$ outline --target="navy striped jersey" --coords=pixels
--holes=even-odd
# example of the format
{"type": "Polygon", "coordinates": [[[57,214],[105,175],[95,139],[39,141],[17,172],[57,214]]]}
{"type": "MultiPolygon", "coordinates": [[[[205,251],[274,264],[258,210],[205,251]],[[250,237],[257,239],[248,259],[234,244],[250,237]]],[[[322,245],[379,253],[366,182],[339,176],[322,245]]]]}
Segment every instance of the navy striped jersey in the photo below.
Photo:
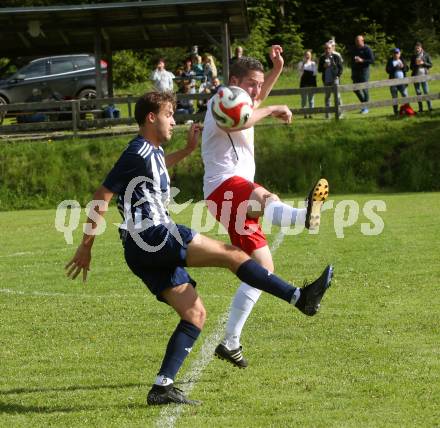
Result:
{"type": "Polygon", "coordinates": [[[172,222],[169,216],[167,209],[170,199],[170,182],[162,147],[156,147],[141,136],[137,136],[128,145],[102,184],[111,191],[117,194],[117,204],[124,221],[120,228],[127,229],[127,222],[131,219],[135,227],[139,232],[151,227],[172,222]]]}

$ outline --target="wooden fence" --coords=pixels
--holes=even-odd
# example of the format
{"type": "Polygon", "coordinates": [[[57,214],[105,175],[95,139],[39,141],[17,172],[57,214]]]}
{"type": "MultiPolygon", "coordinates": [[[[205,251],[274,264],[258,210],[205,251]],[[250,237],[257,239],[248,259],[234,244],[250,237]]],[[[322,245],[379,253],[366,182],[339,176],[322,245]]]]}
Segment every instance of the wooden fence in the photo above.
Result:
{"type": "MultiPolygon", "coordinates": [[[[428,75],[423,76],[409,77],[402,79],[392,79],[353,84],[336,85],[325,87],[313,88],[313,93],[331,93],[334,106],[327,107],[290,109],[295,114],[307,114],[307,115],[319,113],[334,114],[336,121],[340,118],[341,114],[345,112],[367,108],[372,108],[423,101],[440,99],[440,92],[432,92],[426,95],[418,95],[406,97],[394,98],[389,98],[385,100],[371,102],[342,105],[338,105],[338,99],[342,93],[351,92],[364,89],[370,89],[412,84],[428,81],[433,81],[440,80],[440,74],[428,75]]],[[[278,90],[272,90],[270,96],[282,95],[299,95],[311,89],[299,88],[298,89],[278,90]]]]}
{"type": "MultiPolygon", "coordinates": [[[[75,133],[79,130],[91,128],[97,128],[121,124],[134,124],[133,107],[139,96],[112,97],[111,98],[61,101],[46,101],[38,102],[0,105],[0,115],[11,115],[17,118],[21,116],[32,115],[39,113],[45,116],[45,121],[37,122],[0,125],[0,134],[61,130],[71,130],[75,133]],[[120,105],[127,104],[128,108],[128,117],[122,118],[103,118],[104,106],[120,105]]],[[[427,95],[418,95],[395,99],[389,98],[385,100],[344,105],[338,105],[337,100],[340,94],[357,90],[379,88],[419,82],[440,80],[440,74],[369,82],[364,83],[340,85],[313,88],[313,94],[331,94],[333,105],[328,107],[303,108],[291,108],[293,114],[333,114],[337,120],[342,113],[363,108],[373,108],[415,102],[440,99],[440,92],[432,92],[427,95]]],[[[303,88],[294,89],[272,90],[270,96],[297,96],[311,89],[303,88]]],[[[202,120],[205,113],[183,114],[175,114],[176,121],[183,123],[188,120],[202,120]]],[[[177,99],[204,100],[209,98],[211,94],[177,94],[177,99]]]]}

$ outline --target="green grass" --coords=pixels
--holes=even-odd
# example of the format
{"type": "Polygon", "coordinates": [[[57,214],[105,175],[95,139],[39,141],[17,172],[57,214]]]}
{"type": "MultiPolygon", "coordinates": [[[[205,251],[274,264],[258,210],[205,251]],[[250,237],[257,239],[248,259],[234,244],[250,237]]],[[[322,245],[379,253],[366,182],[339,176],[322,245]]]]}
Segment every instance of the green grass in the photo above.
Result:
{"type": "MultiPolygon", "coordinates": [[[[436,110],[432,115],[401,120],[389,120],[385,117],[358,117],[350,120],[332,121],[300,121],[288,126],[257,125],[255,139],[256,181],[263,183],[273,191],[287,193],[305,193],[311,182],[323,174],[331,181],[333,193],[366,193],[382,191],[440,191],[440,184],[437,175],[440,168],[440,146],[437,141],[440,130],[440,110],[436,110]]],[[[75,199],[85,206],[90,195],[102,181],[132,136],[111,137],[37,142],[14,142],[3,145],[0,154],[0,212],[15,209],[54,208],[64,199],[75,199]]],[[[182,190],[177,199],[202,198],[203,165],[199,148],[195,153],[170,170],[173,185],[182,190]]],[[[178,127],[173,138],[164,148],[168,154],[186,145],[187,127],[178,127]]]]}
{"type": "MultiPolygon", "coordinates": [[[[276,271],[283,277],[299,284],[318,275],[325,264],[335,263],[335,279],[318,316],[310,319],[269,295],[263,295],[246,325],[243,343],[251,367],[241,372],[218,360],[211,361],[192,390],[191,397],[204,400],[200,408],[184,408],[176,422],[175,427],[237,426],[244,427],[439,426],[440,350],[439,346],[440,304],[438,293],[440,274],[438,261],[440,228],[438,221],[440,203],[439,192],[395,195],[349,195],[344,199],[355,199],[362,206],[369,199],[384,199],[388,210],[380,214],[386,223],[383,233],[377,236],[362,236],[360,223],[369,221],[361,215],[357,223],[345,231],[345,239],[338,239],[332,226],[334,210],[324,213],[320,235],[287,236],[275,255],[276,271]]],[[[0,427],[55,427],[133,427],[160,426],[162,409],[145,407],[145,397],[158,368],[166,342],[178,320],[170,308],[157,302],[125,266],[115,227],[109,223],[119,220],[114,209],[108,214],[108,230],[97,239],[90,278],[86,285],[63,278],[63,266],[75,251],[54,228],[54,210],[0,212],[1,241],[0,254],[0,371],[0,427]]],[[[191,271],[208,311],[208,324],[178,378],[188,372],[191,362],[199,358],[202,343],[216,327],[217,321],[227,309],[238,281],[228,272],[217,269],[195,269],[191,271]]],[[[176,220],[190,224],[190,211],[184,211],[176,220]]],[[[77,244],[80,238],[79,230],[74,237],[77,244]]],[[[335,203],[345,198],[339,195],[335,203]]]]}

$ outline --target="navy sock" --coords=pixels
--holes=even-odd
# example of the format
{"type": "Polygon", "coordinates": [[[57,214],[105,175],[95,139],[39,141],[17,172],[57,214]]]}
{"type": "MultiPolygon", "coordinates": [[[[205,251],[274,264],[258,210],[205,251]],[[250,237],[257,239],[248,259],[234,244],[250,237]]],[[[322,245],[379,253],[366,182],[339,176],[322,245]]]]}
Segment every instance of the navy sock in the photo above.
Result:
{"type": "Polygon", "coordinates": [[[162,375],[174,380],[177,373],[193,346],[201,331],[200,329],[191,323],[184,320],[181,320],[177,326],[168,343],[165,355],[160,369],[158,375],[162,375]]]}
{"type": "Polygon", "coordinates": [[[252,259],[250,259],[240,265],[236,273],[237,277],[244,282],[256,288],[269,293],[290,303],[296,288],[270,272],[252,259]]]}

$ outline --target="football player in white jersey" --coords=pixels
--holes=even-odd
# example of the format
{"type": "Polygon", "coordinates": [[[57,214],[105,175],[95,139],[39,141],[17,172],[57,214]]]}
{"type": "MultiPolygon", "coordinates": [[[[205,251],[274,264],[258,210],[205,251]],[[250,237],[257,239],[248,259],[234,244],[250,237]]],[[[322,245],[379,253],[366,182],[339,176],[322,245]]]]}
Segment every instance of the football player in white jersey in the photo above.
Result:
{"type": "MultiPolygon", "coordinates": [[[[239,87],[247,92],[253,101],[254,110],[250,118],[242,128],[233,132],[221,128],[214,120],[209,102],[202,137],[202,156],[205,170],[204,179],[204,196],[210,211],[227,229],[232,244],[240,248],[269,271],[274,272],[272,256],[265,236],[259,223],[259,218],[264,215],[272,224],[280,226],[303,225],[310,230],[319,228],[321,207],[328,195],[328,182],[324,179],[318,180],[307,197],[307,208],[298,209],[281,202],[278,196],[254,182],[255,169],[254,152],[254,124],[266,117],[272,116],[285,123],[291,123],[292,114],[287,105],[275,105],[260,107],[272,89],[282,71],[284,63],[281,46],[273,45],[270,50],[270,57],[274,67],[265,78],[262,62],[250,57],[242,57],[232,64],[230,70],[229,85],[239,87]]],[[[238,367],[245,368],[248,364],[243,356],[240,338],[243,327],[253,307],[260,296],[261,291],[242,282],[232,301],[224,339],[216,348],[215,353],[219,358],[226,360],[238,367]]]]}

